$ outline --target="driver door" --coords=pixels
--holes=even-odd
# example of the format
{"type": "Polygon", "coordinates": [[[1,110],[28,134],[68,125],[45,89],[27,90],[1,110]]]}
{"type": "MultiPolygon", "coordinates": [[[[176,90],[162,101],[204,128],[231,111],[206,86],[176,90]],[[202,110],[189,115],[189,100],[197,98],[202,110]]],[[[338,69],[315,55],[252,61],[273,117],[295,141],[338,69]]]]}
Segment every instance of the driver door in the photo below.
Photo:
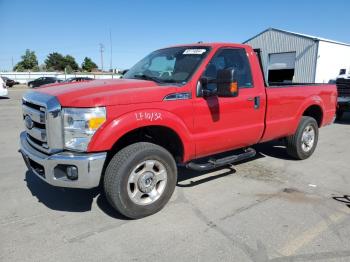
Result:
{"type": "Polygon", "coordinates": [[[254,85],[249,62],[246,52],[244,48],[223,48],[218,50],[209,63],[202,77],[215,81],[218,70],[223,69],[233,68],[235,73],[235,77],[238,83],[239,93],[237,97],[219,97],[215,95],[208,97],[201,96],[201,88],[216,90],[216,83],[211,83],[206,86],[199,85],[197,97],[194,100],[194,128],[196,148],[196,157],[200,157],[230,150],[249,146],[258,142],[262,135],[264,128],[264,118],[265,116],[264,107],[260,106],[260,97],[263,98],[263,94],[254,85]],[[258,100],[259,106],[255,105],[258,100]]]}

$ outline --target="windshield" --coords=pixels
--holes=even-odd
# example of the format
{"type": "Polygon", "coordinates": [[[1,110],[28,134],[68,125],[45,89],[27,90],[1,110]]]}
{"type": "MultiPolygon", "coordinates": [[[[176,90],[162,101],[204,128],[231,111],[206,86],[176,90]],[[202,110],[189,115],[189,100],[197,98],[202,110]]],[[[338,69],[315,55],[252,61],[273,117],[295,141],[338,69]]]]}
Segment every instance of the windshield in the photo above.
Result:
{"type": "Polygon", "coordinates": [[[196,47],[175,47],[158,50],[153,52],[141,60],[126,73],[122,78],[129,79],[141,79],[154,81],[160,83],[179,83],[183,84],[188,81],[209,51],[209,47],[194,46],[196,47]]]}

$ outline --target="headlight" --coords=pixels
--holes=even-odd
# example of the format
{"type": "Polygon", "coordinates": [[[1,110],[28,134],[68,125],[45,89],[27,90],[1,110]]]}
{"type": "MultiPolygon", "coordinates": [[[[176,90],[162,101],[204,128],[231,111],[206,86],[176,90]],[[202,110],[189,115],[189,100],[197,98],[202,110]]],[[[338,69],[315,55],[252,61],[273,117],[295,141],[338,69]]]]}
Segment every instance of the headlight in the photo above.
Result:
{"type": "Polygon", "coordinates": [[[74,150],[79,151],[86,151],[89,143],[91,139],[94,134],[98,129],[106,120],[106,109],[103,107],[99,107],[95,108],[63,108],[63,116],[64,138],[65,148],[74,150]]]}

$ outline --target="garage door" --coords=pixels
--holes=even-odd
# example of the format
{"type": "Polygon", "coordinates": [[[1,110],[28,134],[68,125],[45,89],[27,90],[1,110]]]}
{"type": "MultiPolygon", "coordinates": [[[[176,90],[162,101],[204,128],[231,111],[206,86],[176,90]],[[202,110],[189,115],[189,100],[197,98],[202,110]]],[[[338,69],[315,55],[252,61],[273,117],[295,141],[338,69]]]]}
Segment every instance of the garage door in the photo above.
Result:
{"type": "Polygon", "coordinates": [[[285,53],[279,53],[269,54],[269,64],[268,69],[271,70],[293,69],[295,68],[296,52],[287,52],[285,53]]]}

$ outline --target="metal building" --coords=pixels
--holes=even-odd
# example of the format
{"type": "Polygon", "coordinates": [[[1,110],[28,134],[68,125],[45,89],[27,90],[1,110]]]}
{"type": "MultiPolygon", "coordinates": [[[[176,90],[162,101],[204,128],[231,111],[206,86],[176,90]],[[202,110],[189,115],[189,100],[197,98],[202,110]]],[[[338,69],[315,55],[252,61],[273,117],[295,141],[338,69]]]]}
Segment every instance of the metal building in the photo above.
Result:
{"type": "Polygon", "coordinates": [[[350,69],[350,44],[343,43],[318,37],[291,32],[273,28],[270,28],[244,42],[255,48],[261,49],[261,54],[264,70],[265,78],[271,82],[285,82],[292,81],[298,83],[327,83],[330,79],[334,79],[339,75],[340,71],[349,73],[350,69]]]}

